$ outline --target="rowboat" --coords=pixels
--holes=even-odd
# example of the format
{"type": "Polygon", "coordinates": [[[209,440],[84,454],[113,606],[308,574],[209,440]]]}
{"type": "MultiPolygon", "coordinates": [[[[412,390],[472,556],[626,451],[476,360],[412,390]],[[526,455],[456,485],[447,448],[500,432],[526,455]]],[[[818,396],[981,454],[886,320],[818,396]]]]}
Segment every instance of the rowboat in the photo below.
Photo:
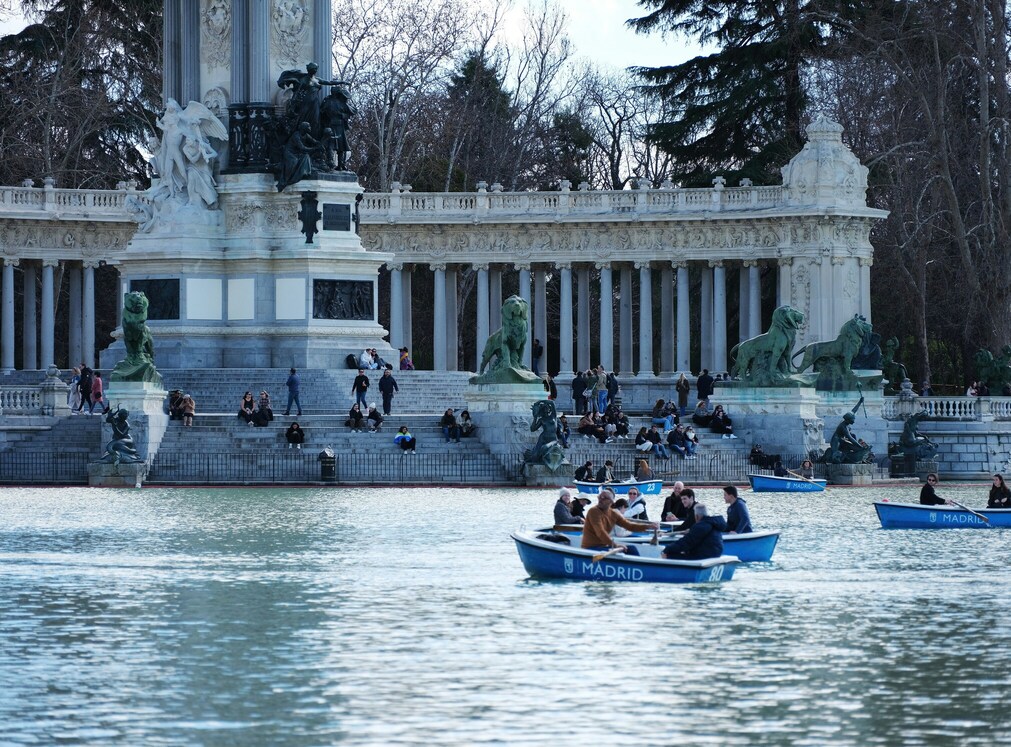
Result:
{"type": "MultiPolygon", "coordinates": [[[[724,551],[726,555],[736,556],[741,562],[770,562],[780,536],[779,531],[763,531],[743,534],[723,534],[724,551]]],[[[539,530],[535,533],[562,533],[569,537],[573,544],[577,544],[575,539],[581,536],[581,527],[577,525],[555,525],[554,527],[539,530]]],[[[621,538],[620,543],[633,543],[641,549],[642,544],[649,544],[652,538],[652,533],[644,532],[621,538]]],[[[662,547],[676,542],[679,537],[661,533],[658,541],[662,547]]]]}
{"type": "Polygon", "coordinates": [[[579,492],[586,494],[597,494],[603,486],[610,489],[617,495],[626,495],[631,488],[636,487],[642,495],[660,495],[662,492],[662,480],[656,479],[657,480],[602,483],[576,481],[575,484],[579,492]]]}
{"type": "Polygon", "coordinates": [[[874,506],[883,528],[932,529],[957,528],[967,528],[978,529],[996,527],[1011,527],[1011,509],[974,509],[977,513],[988,517],[988,522],[962,507],[943,505],[931,505],[884,502],[874,502],[874,506]]]}
{"type": "Polygon", "coordinates": [[[730,580],[739,561],[736,557],[726,555],[702,560],[670,560],[659,558],[661,546],[645,545],[639,548],[643,556],[632,556],[621,553],[594,562],[593,558],[599,552],[540,539],[537,531],[517,531],[512,534],[522,563],[531,577],[580,580],[672,583],[710,583],[730,580]]]}
{"type": "Polygon", "coordinates": [[[755,492],[823,492],[826,485],[826,480],[822,479],[808,481],[789,477],[780,477],[758,474],[749,474],[748,478],[751,484],[751,489],[755,492]]]}

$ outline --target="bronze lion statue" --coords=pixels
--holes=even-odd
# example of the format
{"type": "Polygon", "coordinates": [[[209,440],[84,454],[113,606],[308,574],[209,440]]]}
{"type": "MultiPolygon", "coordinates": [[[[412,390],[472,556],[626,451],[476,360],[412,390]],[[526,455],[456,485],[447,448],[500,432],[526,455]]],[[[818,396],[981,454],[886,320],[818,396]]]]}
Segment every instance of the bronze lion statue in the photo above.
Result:
{"type": "Polygon", "coordinates": [[[484,347],[479,371],[481,375],[490,364],[492,371],[502,368],[523,369],[523,358],[527,337],[529,308],[527,301],[514,294],[504,302],[502,309],[502,326],[489,337],[484,347]]]}
{"type": "Polygon", "coordinates": [[[791,355],[798,330],[805,320],[802,312],[790,306],[779,306],[773,313],[769,330],[765,333],[740,343],[732,349],[731,356],[735,357],[731,375],[759,387],[783,385],[789,380],[791,373],[791,355]]]}
{"type": "Polygon", "coordinates": [[[144,293],[135,291],[125,294],[122,327],[123,339],[126,350],[126,357],[115,365],[110,377],[111,381],[146,382],[161,385],[162,379],[154,364],[154,349],[153,338],[147,324],[148,300],[144,293]]]}
{"type": "Polygon", "coordinates": [[[838,336],[835,340],[810,343],[796,351],[790,359],[793,360],[802,355],[802,359],[795,372],[800,373],[812,367],[816,371],[820,371],[827,365],[837,365],[846,372],[852,369],[852,361],[861,347],[865,334],[871,331],[870,324],[859,315],[855,315],[843,325],[838,336]]]}

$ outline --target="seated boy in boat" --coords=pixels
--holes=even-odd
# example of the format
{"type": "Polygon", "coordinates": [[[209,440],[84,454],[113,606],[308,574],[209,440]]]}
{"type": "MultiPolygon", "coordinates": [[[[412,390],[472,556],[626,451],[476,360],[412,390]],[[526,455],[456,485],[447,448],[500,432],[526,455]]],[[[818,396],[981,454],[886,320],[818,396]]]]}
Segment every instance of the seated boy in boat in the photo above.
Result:
{"type": "Polygon", "coordinates": [[[658,523],[634,521],[627,519],[613,508],[614,492],[604,487],[598,494],[597,504],[589,508],[586,513],[581,542],[582,549],[599,550],[609,550],[621,548],[626,555],[639,555],[638,550],[633,546],[620,545],[614,542],[612,531],[616,525],[633,532],[653,530],[659,527],[658,523]]]}
{"type": "Polygon", "coordinates": [[[679,559],[694,560],[718,557],[723,554],[723,542],[722,535],[728,526],[722,516],[709,516],[706,506],[697,502],[694,506],[695,523],[685,536],[664,548],[663,557],[669,559],[679,559]]]}

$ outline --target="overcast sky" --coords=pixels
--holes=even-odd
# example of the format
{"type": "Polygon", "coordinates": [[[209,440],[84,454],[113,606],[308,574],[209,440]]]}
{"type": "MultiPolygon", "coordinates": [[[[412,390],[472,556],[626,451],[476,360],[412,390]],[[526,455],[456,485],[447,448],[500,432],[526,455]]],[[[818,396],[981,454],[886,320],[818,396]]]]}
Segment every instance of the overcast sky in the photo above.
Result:
{"type": "MultiPolygon", "coordinates": [[[[670,38],[665,40],[658,35],[637,35],[623,25],[628,18],[643,15],[635,0],[554,0],[568,16],[568,33],[578,56],[590,58],[599,64],[620,68],[638,65],[654,67],[678,63],[698,53],[698,49],[693,45],[686,45],[683,40],[670,38]]],[[[0,21],[0,35],[19,31],[26,24],[22,18],[16,16],[0,21]]],[[[526,2],[517,0],[512,11],[514,23],[519,24],[526,2]]]]}

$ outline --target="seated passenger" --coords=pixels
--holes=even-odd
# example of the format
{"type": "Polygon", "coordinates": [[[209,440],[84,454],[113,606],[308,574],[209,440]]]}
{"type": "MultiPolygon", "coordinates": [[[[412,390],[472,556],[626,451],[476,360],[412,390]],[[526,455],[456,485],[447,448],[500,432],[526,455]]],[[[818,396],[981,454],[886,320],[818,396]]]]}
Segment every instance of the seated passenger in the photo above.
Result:
{"type": "Polygon", "coordinates": [[[799,474],[808,479],[813,479],[815,475],[813,464],[810,459],[805,459],[802,463],[799,469],[799,474]]]}
{"type": "Polygon", "coordinates": [[[726,532],[740,534],[753,532],[748,509],[745,500],[739,497],[736,487],[731,484],[723,488],[723,496],[727,507],[726,532]]]}
{"type": "Polygon", "coordinates": [[[680,494],[679,499],[681,504],[682,524],[678,531],[685,532],[689,530],[696,522],[696,517],[694,513],[694,507],[696,504],[696,498],[693,490],[689,488],[685,488],[680,494]]]}
{"type": "Polygon", "coordinates": [[[572,513],[572,494],[570,488],[562,487],[559,492],[559,497],[554,508],[554,525],[575,524],[582,524],[584,519],[572,513]]]}
{"type": "Polygon", "coordinates": [[[636,469],[634,476],[637,482],[641,482],[655,479],[653,472],[646,460],[639,460],[636,469]]]}
{"type": "MultiPolygon", "coordinates": [[[[628,518],[627,514],[629,507],[628,499],[623,498],[617,498],[613,505],[613,509],[622,515],[628,518]]],[[[631,536],[634,533],[620,526],[615,526],[611,534],[616,538],[623,538],[631,536]]]]}
{"type": "Polygon", "coordinates": [[[574,475],[574,480],[581,482],[594,482],[595,475],[592,460],[587,460],[584,464],[576,469],[574,475]]]}
{"type": "Polygon", "coordinates": [[[663,552],[663,557],[670,559],[696,560],[719,557],[723,554],[723,540],[722,533],[726,530],[727,524],[721,516],[709,516],[705,505],[696,503],[692,512],[696,521],[686,535],[666,547],[663,552]]]}
{"type": "Polygon", "coordinates": [[[580,546],[584,549],[608,551],[621,548],[627,555],[639,555],[638,550],[633,546],[626,546],[615,543],[611,533],[615,526],[620,526],[630,531],[646,531],[658,528],[658,524],[652,523],[630,521],[613,509],[614,495],[610,489],[605,488],[600,491],[597,504],[587,510],[580,546]]]}
{"type": "Polygon", "coordinates": [[[571,508],[572,514],[581,521],[585,520],[584,512],[586,507],[590,505],[592,502],[590,498],[583,494],[578,494],[572,498],[571,508]]]}
{"type": "Polygon", "coordinates": [[[603,466],[599,468],[595,476],[595,482],[602,483],[606,483],[613,482],[614,480],[612,469],[613,469],[613,460],[606,460],[603,466]]]}
{"type": "Polygon", "coordinates": [[[237,417],[248,425],[252,427],[255,408],[255,404],[251,391],[246,391],[241,400],[237,417]]]}
{"type": "Polygon", "coordinates": [[[921,490],[920,497],[920,503],[926,505],[943,505],[947,504],[951,505],[951,501],[940,498],[935,491],[936,486],[939,481],[936,473],[929,473],[927,477],[927,481],[921,490]]]}
{"type": "Polygon", "coordinates": [[[394,441],[402,450],[413,454],[416,453],[416,438],[413,437],[406,425],[402,425],[395,436],[394,441]]]}
{"type": "Polygon", "coordinates": [[[680,497],[683,492],[685,487],[682,481],[675,481],[672,492],[665,500],[661,513],[662,520],[670,522],[684,519],[684,509],[682,505],[680,497]]]}
{"type": "Polygon", "coordinates": [[[289,449],[293,447],[301,449],[305,439],[305,433],[301,428],[298,422],[293,422],[288,428],[285,433],[285,437],[288,444],[289,449]]]}
{"type": "Polygon", "coordinates": [[[786,469],[782,463],[781,459],[776,459],[773,468],[774,476],[781,477],[788,477],[790,473],[786,469]]]}
{"type": "Polygon", "coordinates": [[[995,474],[993,478],[993,483],[989,491],[988,508],[1011,508],[1011,490],[1006,485],[1004,479],[1001,474],[995,474]]]}
{"type": "Polygon", "coordinates": [[[350,409],[348,418],[345,422],[345,426],[347,426],[354,432],[358,432],[362,430],[364,426],[364,415],[361,411],[359,404],[355,402],[350,409]]]}
{"type": "Polygon", "coordinates": [[[623,512],[626,518],[642,521],[649,521],[645,498],[637,488],[631,487],[628,492],[627,508],[623,512]]]}

